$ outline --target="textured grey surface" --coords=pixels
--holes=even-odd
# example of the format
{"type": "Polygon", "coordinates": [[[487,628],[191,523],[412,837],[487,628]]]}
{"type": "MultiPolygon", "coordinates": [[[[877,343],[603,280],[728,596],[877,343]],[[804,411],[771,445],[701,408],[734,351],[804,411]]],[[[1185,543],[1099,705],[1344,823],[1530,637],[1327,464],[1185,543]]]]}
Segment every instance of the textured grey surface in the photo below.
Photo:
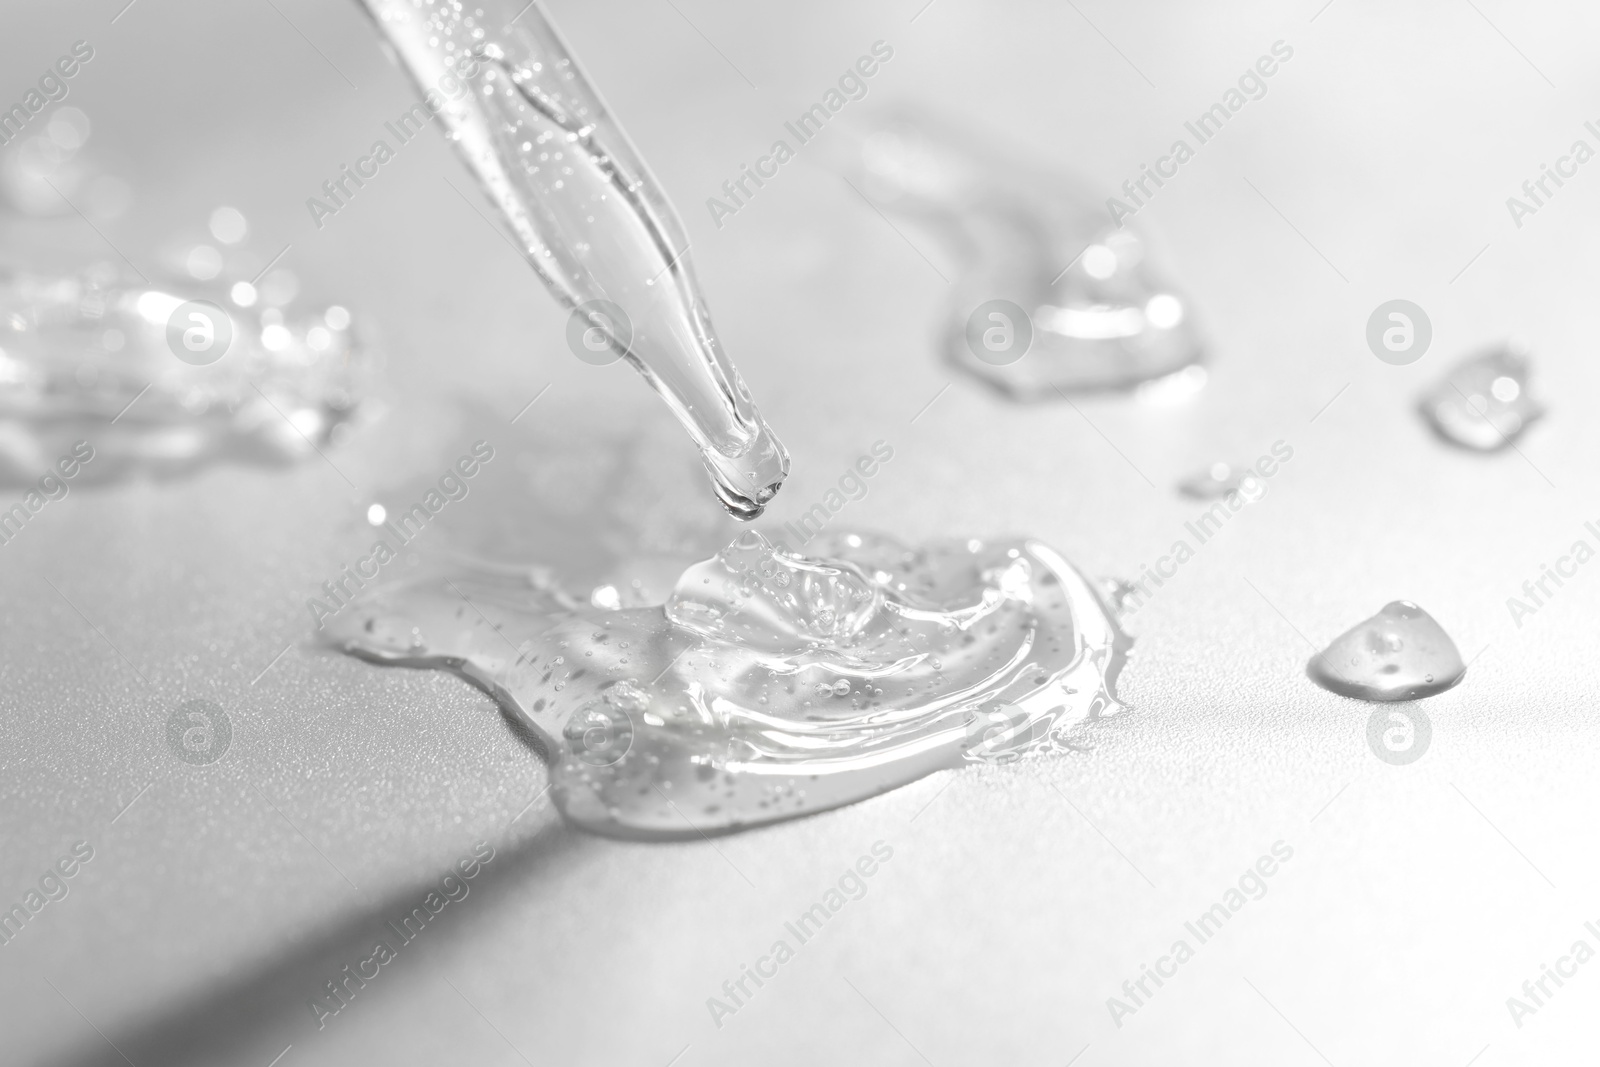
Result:
{"type": "Polygon", "coordinates": [[[1077,759],[944,774],[852,808],[711,844],[631,845],[569,833],[541,800],[543,765],[483,695],[442,674],[381,670],[316,649],[304,599],[367,546],[366,504],[409,502],[476,438],[494,441],[498,459],[419,550],[458,546],[602,577],[635,550],[657,557],[656,575],[727,534],[687,443],[636,379],[577,363],[560,346],[561,318],[524,266],[446,181],[483,207],[440,138],[417,140],[319,232],[302,203],[409,101],[354,5],[213,5],[142,0],[111,25],[116,5],[72,3],[7,16],[5,100],[79,37],[98,51],[72,90],[140,197],[105,235],[137,260],[226,201],[250,216],[260,263],[282,248],[311,291],[346,301],[380,328],[389,363],[384,417],[328,458],[281,471],[216,468],[183,482],[75,491],[0,550],[0,901],[16,900],[78,839],[96,856],[0,955],[6,1062],[68,1064],[626,1063],[1068,1063],[1292,1063],[1567,1063],[1593,1058],[1597,974],[1590,964],[1517,1029],[1504,1002],[1600,919],[1593,656],[1600,573],[1591,565],[1518,629],[1503,603],[1596,520],[1594,163],[1518,231],[1503,201],[1578,136],[1596,98],[1595,15],[1574,5],[1449,4],[1117,5],[917,5],[555,4],[551,11],[679,205],[721,332],[796,469],[771,514],[792,519],[877,437],[897,456],[838,520],[913,538],[1022,532],[1048,540],[1093,574],[1130,574],[1162,553],[1199,509],[1168,488],[1197,464],[1295,447],[1265,500],[1241,514],[1128,623],[1139,644],[1121,688],[1133,710],[1077,759]],[[1163,410],[1116,398],[1017,409],[962,379],[910,421],[952,378],[931,353],[953,255],[883,224],[810,148],[719,231],[701,203],[878,38],[897,49],[866,101],[926,100],[1113,186],[1152,158],[1278,38],[1296,57],[1143,213],[1202,312],[1215,352],[1211,384],[1189,407],[1163,410]],[[1398,596],[1420,601],[1475,659],[1462,686],[1427,703],[1433,748],[1406,768],[1381,764],[1366,747],[1367,707],[1318,691],[1301,674],[1310,650],[1398,596]],[[1410,411],[1412,396],[1460,351],[1510,332],[1528,337],[1552,416],[1505,456],[1471,457],[1439,446],[1410,411]],[[482,839],[497,853],[470,888],[320,1031],[307,1003],[482,839]],[[881,839],[894,859],[734,1017],[714,1027],[705,1003],[881,839]],[[1295,857],[1120,1030],[1105,1006],[1279,839],[1295,857]],[[1411,368],[1381,365],[1361,340],[1369,310],[1400,295],[1429,309],[1435,346],[1411,368]],[[163,739],[167,715],[186,699],[217,700],[232,718],[232,748],[209,768],[174,760],[163,739]]]}

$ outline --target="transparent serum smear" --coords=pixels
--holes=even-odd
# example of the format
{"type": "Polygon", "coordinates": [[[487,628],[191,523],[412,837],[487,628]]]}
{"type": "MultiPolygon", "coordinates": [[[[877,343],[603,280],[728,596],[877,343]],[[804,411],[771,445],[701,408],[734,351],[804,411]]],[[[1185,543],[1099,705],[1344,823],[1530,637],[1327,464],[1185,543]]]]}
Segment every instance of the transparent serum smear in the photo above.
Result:
{"type": "Polygon", "coordinates": [[[1453,444],[1477,451],[1496,451],[1508,446],[1530,425],[1544,414],[1544,407],[1530,396],[1531,361],[1525,351],[1508,344],[1477,353],[1459,362],[1418,401],[1419,410],[1438,436],[1453,444]]]}
{"type": "Polygon", "coordinates": [[[438,102],[454,146],[507,220],[528,261],[557,299],[570,308],[605,299],[621,309],[626,325],[599,320],[611,347],[630,362],[667,404],[698,446],[719,499],[739,519],[755,519],[777,491],[788,471],[788,454],[761,418],[745,385],[717,338],[690,262],[688,239],[669,202],[540,9],[521,3],[436,3],[425,0],[363,0],[420,88],[438,102]],[[456,72],[473,71],[462,89],[456,72]]]}
{"type": "Polygon", "coordinates": [[[900,113],[881,120],[854,141],[845,167],[857,176],[862,192],[881,208],[930,224],[945,235],[964,271],[955,284],[946,349],[950,361],[1016,400],[1048,400],[1065,391],[1124,389],[1198,369],[1204,354],[1189,305],[1161,276],[1143,239],[1130,227],[1114,227],[1101,200],[1070,180],[1000,159],[981,141],[922,116],[900,113]],[[997,297],[1013,301],[1027,311],[1034,331],[1030,348],[1019,360],[997,363],[978,358],[967,340],[967,320],[977,306],[997,297]]]}
{"type": "Polygon", "coordinates": [[[1416,604],[1398,600],[1384,606],[1378,613],[1341,635],[1307,664],[1307,675],[1319,685],[1341,695],[1369,701],[1400,701],[1429,697],[1455,686],[1467,670],[1453,641],[1434,618],[1416,604]]]}
{"type": "Polygon", "coordinates": [[[971,761],[1005,762],[1071,747],[1073,729],[1121,710],[1113,686],[1129,646],[1089,583],[1061,557],[1038,541],[936,543],[914,550],[880,535],[844,533],[821,536],[815,558],[789,555],[751,531],[710,559],[687,568],[664,606],[613,610],[592,608],[525,572],[462,571],[411,580],[376,591],[329,627],[329,639],[344,651],[375,662],[452,670],[485,690],[537,734],[551,761],[552,796],[567,819],[590,831],[620,837],[666,839],[737,830],[847,804],[971,761]]]}
{"type": "Polygon", "coordinates": [[[223,283],[126,279],[107,266],[72,275],[0,273],[0,477],[32,481],[82,438],[96,449],[95,461],[84,466],[77,480],[104,481],[135,473],[169,477],[221,459],[268,463],[290,462],[310,456],[356,418],[375,376],[374,361],[343,308],[280,307],[245,310],[230,306],[223,283]],[[233,332],[228,349],[216,362],[200,367],[178,359],[168,345],[168,317],[187,300],[205,299],[228,310],[233,332]]]}

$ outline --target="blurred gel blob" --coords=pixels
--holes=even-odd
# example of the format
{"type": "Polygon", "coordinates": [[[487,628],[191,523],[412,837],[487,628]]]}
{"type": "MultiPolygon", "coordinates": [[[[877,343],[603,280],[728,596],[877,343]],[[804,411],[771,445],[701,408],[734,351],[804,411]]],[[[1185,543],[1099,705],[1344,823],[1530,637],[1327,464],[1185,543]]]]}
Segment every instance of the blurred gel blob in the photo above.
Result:
{"type": "Polygon", "coordinates": [[[1510,446],[1525,429],[1544,414],[1544,407],[1530,396],[1531,361],[1526,350],[1520,345],[1508,343],[1471,355],[1454,366],[1446,376],[1425,393],[1418,403],[1421,413],[1439,437],[1461,447],[1486,453],[1510,446]]]}
{"type": "Polygon", "coordinates": [[[95,447],[98,460],[84,471],[98,482],[135,475],[173,477],[219,460],[285,464],[311,455],[347,431],[371,385],[372,366],[345,308],[268,301],[249,283],[132,279],[104,263],[69,276],[0,271],[0,480],[30,481],[81,438],[95,447]],[[210,304],[209,322],[190,315],[197,300],[210,304]]]}
{"type": "Polygon", "coordinates": [[[356,601],[327,623],[329,640],[351,654],[380,663],[452,670],[483,689],[536,733],[551,761],[552,796],[566,818],[593,833],[664,840],[740,829],[845,805],[968,761],[1003,762],[1072,747],[1073,729],[1121,710],[1112,688],[1129,646],[1089,583],[1061,557],[1038,541],[940,542],[914,549],[884,536],[856,533],[823,534],[812,557],[794,556],[750,531],[711,558],[686,568],[663,606],[618,607],[619,591],[609,584],[581,597],[566,594],[543,572],[464,568],[399,581],[356,601]]]}
{"type": "Polygon", "coordinates": [[[1266,492],[1255,470],[1248,466],[1237,466],[1219,461],[1182,479],[1177,485],[1178,491],[1184,495],[1194,499],[1205,500],[1219,499],[1230,493],[1239,492],[1248,499],[1257,499],[1266,492]]]}
{"type": "Polygon", "coordinates": [[[1163,278],[1144,241],[1131,227],[1113,225],[1100,199],[1073,180],[1008,159],[977,138],[924,117],[900,112],[877,122],[850,140],[843,167],[860,193],[881,210],[923,224],[943,237],[961,273],[954,277],[944,351],[951,362],[1017,400],[1052,399],[1062,392],[1126,389],[1171,378],[1173,388],[1158,391],[1162,400],[1192,393],[1204,383],[1203,353],[1190,304],[1163,278]],[[1025,324],[993,318],[995,302],[1012,302],[1027,315],[1025,324]],[[1029,335],[1017,348],[1011,348],[1022,329],[1029,335]],[[1000,339],[985,351],[985,337],[1000,339]]]}
{"type": "Polygon", "coordinates": [[[1385,605],[1378,613],[1343,634],[1310,660],[1306,672],[1313,681],[1334,693],[1368,701],[1404,701],[1431,696],[1455,686],[1467,670],[1453,641],[1434,618],[1413,602],[1397,601],[1385,605]]]}
{"type": "Polygon", "coordinates": [[[134,199],[132,187],[117,173],[116,161],[90,146],[94,126],[88,114],[74,105],[57,108],[43,120],[26,127],[20,137],[12,138],[0,158],[0,204],[23,217],[77,219],[77,211],[102,224],[124,215],[134,199]]]}

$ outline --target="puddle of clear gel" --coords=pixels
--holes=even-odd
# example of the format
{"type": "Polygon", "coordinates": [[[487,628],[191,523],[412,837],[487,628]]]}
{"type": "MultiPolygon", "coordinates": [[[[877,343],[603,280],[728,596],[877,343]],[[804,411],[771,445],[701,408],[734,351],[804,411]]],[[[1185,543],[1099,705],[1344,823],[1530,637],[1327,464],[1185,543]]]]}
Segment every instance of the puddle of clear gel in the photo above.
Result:
{"type": "Polygon", "coordinates": [[[541,739],[551,764],[552,795],[563,816],[586,830],[622,838],[667,839],[738,830],[848,804],[965,762],[1010,760],[1071,747],[1074,729],[1121,710],[1113,686],[1129,646],[1089,583],[1059,555],[1038,541],[938,542],[915,550],[882,535],[841,533],[819,536],[816,557],[790,556],[750,531],[709,559],[685,569],[664,606],[611,609],[572,597],[530,572],[463,570],[412,579],[375,591],[329,625],[328,638],[346,652],[378,663],[452,670],[486,691],[541,739]]]}
{"type": "Polygon", "coordinates": [[[1204,382],[1203,351],[1189,303],[1164,279],[1145,242],[1131,227],[1113,225],[1102,197],[1058,174],[1044,173],[999,154],[981,140],[920,115],[902,113],[881,118],[853,139],[842,164],[865,196],[882,209],[930,225],[945,238],[962,273],[955,281],[945,348],[948,360],[1016,400],[1058,399],[1058,392],[1126,389],[1171,378],[1174,388],[1164,391],[1186,397],[1204,382]],[[1028,312],[1034,330],[1031,348],[1017,361],[998,366],[977,358],[966,342],[967,319],[977,306],[992,299],[1010,299],[1028,312]]]}
{"type": "Polygon", "coordinates": [[[1495,451],[1509,446],[1526,428],[1544,414],[1544,407],[1529,395],[1531,368],[1529,356],[1520,346],[1506,344],[1470,356],[1455,365],[1446,376],[1424,394],[1419,401],[1419,410],[1436,434],[1452,444],[1479,451],[1495,451]]]}
{"type": "Polygon", "coordinates": [[[486,0],[470,5],[419,0],[362,0],[420,89],[437,102],[456,149],[505,217],[525,257],[552,293],[569,308],[604,299],[620,307],[629,324],[625,338],[605,327],[612,348],[627,359],[666,403],[698,447],[719,499],[730,513],[745,521],[758,517],[788,474],[788,454],[757,411],[749,390],[720,344],[691,265],[688,236],[658,184],[539,7],[516,0],[486,0]]]}
{"type": "Polygon", "coordinates": [[[96,459],[83,467],[77,480],[101,482],[135,474],[170,477],[221,459],[278,464],[305,458],[349,427],[370,385],[372,366],[344,308],[295,306],[243,309],[230,302],[226,285],[184,281],[130,281],[108,266],[60,276],[0,271],[0,480],[31,482],[81,439],[93,444],[96,459]],[[233,325],[232,344],[219,360],[203,367],[184,363],[168,348],[167,321],[174,308],[192,299],[205,299],[227,310],[233,325]]]}
{"type": "Polygon", "coordinates": [[[1385,605],[1378,613],[1341,635],[1308,663],[1307,674],[1315,683],[1337,694],[1369,701],[1401,701],[1429,697],[1455,686],[1467,670],[1453,641],[1434,618],[1413,602],[1397,601],[1385,605]]]}

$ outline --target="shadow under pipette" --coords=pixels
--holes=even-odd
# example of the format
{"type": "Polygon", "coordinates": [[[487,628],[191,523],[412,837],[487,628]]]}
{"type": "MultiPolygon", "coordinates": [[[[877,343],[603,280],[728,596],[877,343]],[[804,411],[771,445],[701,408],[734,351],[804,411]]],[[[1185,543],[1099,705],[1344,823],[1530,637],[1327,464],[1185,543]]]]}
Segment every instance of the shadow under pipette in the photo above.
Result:
{"type": "MultiPolygon", "coordinates": [[[[627,573],[675,576],[687,561],[717,548],[733,521],[705,506],[697,457],[669,420],[601,425],[581,411],[548,410],[506,428],[504,414],[467,399],[438,408],[455,419],[464,439],[479,435],[493,439],[497,457],[473,478],[469,495],[440,516],[446,528],[428,531],[419,551],[547,566],[577,589],[627,573]]],[[[134,1021],[94,1033],[41,1063],[43,1067],[136,1067],[242,1063],[265,1067],[289,1045],[314,1044],[320,1035],[310,1000],[327,995],[326,983],[371,954],[377,939],[398,940],[385,923],[409,915],[447,871],[429,880],[401,886],[297,938],[286,948],[239,961],[226,978],[205,982],[134,1021]]],[[[545,811],[549,822],[528,838],[497,848],[497,857],[471,882],[468,897],[447,907],[396,960],[383,966],[372,990],[355,996],[341,1015],[384,1010],[363,1000],[381,998],[389,968],[438,967],[431,957],[464,929],[469,915],[571,861],[574,851],[620,846],[577,832],[545,811]]],[[[379,483],[379,498],[400,507],[422,496],[456,457],[443,453],[421,466],[379,483]]],[[[504,717],[514,734],[537,750],[539,740],[511,716],[504,717]]],[[[345,1021],[338,1016],[325,1022],[330,1030],[345,1021]]],[[[239,950],[219,944],[218,953],[239,950]]]]}
{"type": "MultiPolygon", "coordinates": [[[[449,872],[399,888],[298,938],[284,950],[244,964],[223,980],[206,979],[200,987],[131,1024],[108,1030],[104,1037],[91,1033],[74,1047],[40,1062],[37,1067],[126,1067],[127,1063],[176,1067],[241,1063],[267,1064],[288,1045],[308,1045],[319,1037],[317,1016],[308,1002],[327,995],[326,982],[341,977],[342,968],[370,957],[380,938],[398,950],[398,958],[385,965],[372,983],[379,991],[390,968],[436,967],[437,952],[464,928],[461,913],[493,906],[495,899],[517,890],[543,870],[562,863],[574,849],[616,846],[577,832],[554,818],[535,833],[512,844],[495,843],[496,855],[469,883],[468,895],[447,907],[416,936],[419,947],[403,944],[387,924],[409,915],[449,872]]],[[[357,994],[342,1011],[359,1015],[372,993],[357,994]]],[[[327,1027],[338,1026],[338,1017],[325,1020],[327,1027]]]]}

